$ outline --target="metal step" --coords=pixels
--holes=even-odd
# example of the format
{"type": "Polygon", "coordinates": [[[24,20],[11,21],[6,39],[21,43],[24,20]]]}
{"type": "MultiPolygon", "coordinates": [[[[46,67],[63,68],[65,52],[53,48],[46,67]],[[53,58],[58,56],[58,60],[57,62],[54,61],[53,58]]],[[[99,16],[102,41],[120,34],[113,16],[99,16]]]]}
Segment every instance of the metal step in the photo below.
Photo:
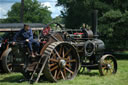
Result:
{"type": "Polygon", "coordinates": [[[43,71],[45,66],[48,59],[48,57],[44,57],[46,58],[42,57],[39,59],[39,61],[36,66],[33,72],[29,81],[31,82],[29,83],[33,82],[37,83],[39,81],[41,74],[43,71]],[[39,72],[36,78],[34,76],[34,74],[37,72],[39,72]],[[40,69],[38,68],[41,63],[42,67],[40,69]],[[42,59],[44,58],[44,62],[42,64],[42,59]],[[35,82],[34,79],[34,77],[35,78],[35,82]]]}

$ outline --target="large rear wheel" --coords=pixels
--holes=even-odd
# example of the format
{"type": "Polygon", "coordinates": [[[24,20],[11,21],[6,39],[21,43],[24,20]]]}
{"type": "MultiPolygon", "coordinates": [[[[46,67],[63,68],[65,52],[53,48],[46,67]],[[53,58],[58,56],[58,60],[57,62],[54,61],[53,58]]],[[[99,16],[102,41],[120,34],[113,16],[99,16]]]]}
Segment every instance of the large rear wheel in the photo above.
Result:
{"type": "Polygon", "coordinates": [[[45,67],[44,73],[47,79],[53,82],[56,82],[60,80],[69,80],[74,78],[77,74],[79,67],[79,57],[76,51],[76,50],[71,44],[62,42],[57,42],[53,43],[47,47],[44,53],[44,56],[45,54],[48,58],[49,56],[49,59],[45,67]]]}

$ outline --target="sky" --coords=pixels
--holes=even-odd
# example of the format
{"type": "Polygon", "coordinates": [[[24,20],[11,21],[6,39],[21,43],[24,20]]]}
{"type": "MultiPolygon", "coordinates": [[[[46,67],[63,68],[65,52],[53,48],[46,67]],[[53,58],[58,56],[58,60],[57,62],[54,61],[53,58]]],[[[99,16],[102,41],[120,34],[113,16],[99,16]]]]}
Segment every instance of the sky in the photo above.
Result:
{"type": "MultiPolygon", "coordinates": [[[[60,10],[64,9],[63,8],[59,6],[60,7],[56,6],[58,7],[55,6],[57,2],[57,0],[37,0],[42,3],[41,4],[41,5],[48,6],[50,11],[52,12],[52,15],[50,15],[54,18],[59,15],[60,15],[60,10]]],[[[6,18],[7,16],[6,15],[8,11],[9,10],[10,10],[12,5],[16,2],[20,2],[20,0],[0,0],[0,18],[6,18]]]]}

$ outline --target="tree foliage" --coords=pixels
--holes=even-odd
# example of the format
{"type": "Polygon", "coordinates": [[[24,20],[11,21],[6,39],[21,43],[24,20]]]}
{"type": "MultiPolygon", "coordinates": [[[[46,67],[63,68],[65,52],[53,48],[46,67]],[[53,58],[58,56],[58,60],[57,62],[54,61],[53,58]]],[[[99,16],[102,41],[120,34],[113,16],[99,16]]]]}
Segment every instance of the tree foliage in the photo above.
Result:
{"type": "Polygon", "coordinates": [[[53,18],[53,21],[58,23],[65,24],[62,22],[64,22],[62,17],[60,16],[56,16],[58,17],[53,18]]]}
{"type": "MultiPolygon", "coordinates": [[[[51,13],[48,9],[48,7],[40,5],[42,4],[40,3],[36,0],[24,0],[24,16],[23,21],[26,23],[32,23],[30,22],[35,23],[47,23],[51,21],[52,20],[51,15],[51,13]]],[[[20,22],[20,15],[21,3],[14,3],[16,4],[12,4],[14,5],[12,6],[10,11],[8,11],[7,15],[8,15],[7,19],[3,22],[8,23],[16,23],[20,22]]]]}
{"type": "Polygon", "coordinates": [[[98,20],[98,30],[101,40],[102,38],[105,42],[107,46],[105,47],[108,48],[110,51],[110,47],[112,49],[118,50],[117,49],[121,50],[124,49],[128,49],[128,42],[127,38],[128,34],[128,4],[127,6],[128,0],[122,0],[124,1],[118,0],[58,0],[58,4],[56,5],[60,5],[64,7],[65,8],[62,13],[63,16],[65,20],[64,21],[66,25],[66,27],[71,28],[79,28],[82,23],[85,23],[91,25],[91,16],[92,10],[94,10],[95,9],[99,11],[98,14],[99,19],[98,20]]]}

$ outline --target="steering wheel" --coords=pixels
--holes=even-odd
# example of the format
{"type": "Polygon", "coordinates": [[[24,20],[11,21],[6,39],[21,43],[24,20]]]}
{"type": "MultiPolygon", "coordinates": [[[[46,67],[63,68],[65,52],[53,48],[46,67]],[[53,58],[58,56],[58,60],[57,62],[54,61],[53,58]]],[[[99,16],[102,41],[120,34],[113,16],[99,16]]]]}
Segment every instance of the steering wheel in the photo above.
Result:
{"type": "MultiPolygon", "coordinates": [[[[44,35],[42,36],[48,36],[46,35],[50,34],[51,28],[55,28],[54,29],[55,30],[56,29],[57,30],[59,26],[60,30],[63,30],[63,26],[60,24],[55,22],[51,22],[53,23],[50,23],[44,26],[44,28],[41,33],[44,35]]],[[[52,30],[53,30],[53,29],[52,29],[52,30]]]]}

